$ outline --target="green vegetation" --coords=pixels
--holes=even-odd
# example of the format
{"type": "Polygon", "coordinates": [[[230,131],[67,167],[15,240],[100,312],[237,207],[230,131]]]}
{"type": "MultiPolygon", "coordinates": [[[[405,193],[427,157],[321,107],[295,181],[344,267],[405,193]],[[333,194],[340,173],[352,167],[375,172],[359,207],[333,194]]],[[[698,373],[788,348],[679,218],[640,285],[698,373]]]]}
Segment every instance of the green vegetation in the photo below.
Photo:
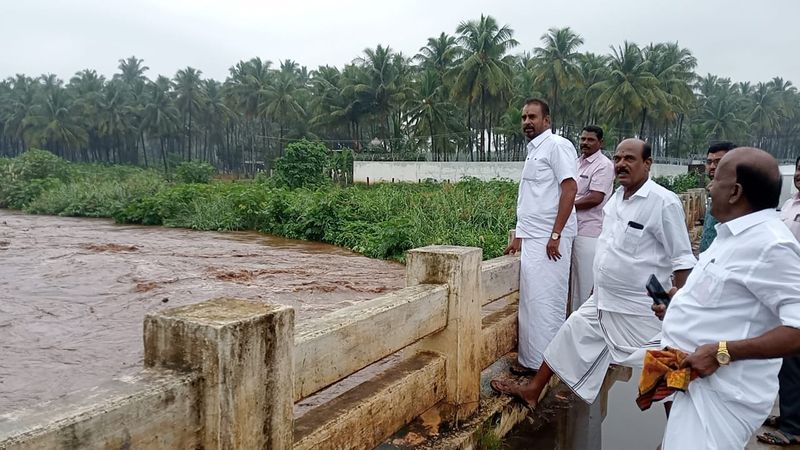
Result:
{"type": "MultiPolygon", "coordinates": [[[[221,171],[254,175],[258,168],[274,169],[274,161],[288,152],[287,144],[304,138],[323,141],[328,148],[362,159],[518,160],[523,157],[524,140],[520,128],[520,105],[525,96],[541,96],[552,104],[555,131],[574,139],[585,123],[601,124],[607,131],[607,148],[612,149],[621,138],[638,135],[651,141],[656,157],[704,153],[709,141],[724,139],[767,149],[780,159],[794,159],[800,134],[800,95],[792,82],[776,76],[770,80],[733,82],[725,76],[696,74],[697,60],[689,50],[674,43],[620,43],[604,55],[581,51],[585,40],[570,27],[549,29],[537,42],[517,42],[514,31],[488,15],[460,23],[452,32],[430,37],[415,55],[404,55],[384,44],[369,48],[342,67],[322,66],[310,69],[288,58],[277,65],[258,57],[234,63],[226,80],[205,79],[200,71],[189,66],[170,76],[151,74],[142,60],[133,56],[119,61],[119,71],[108,79],[89,68],[64,81],[52,75],[19,75],[0,81],[0,156],[16,156],[31,148],[44,148],[70,161],[118,163],[156,167],[171,173],[181,161],[206,161],[221,171]]],[[[345,156],[338,171],[341,181],[348,181],[345,156]]]]}
{"type": "Polygon", "coordinates": [[[702,173],[687,173],[675,176],[665,176],[655,177],[654,181],[659,184],[676,193],[683,193],[690,189],[705,187],[705,175],[702,173]]]}
{"type": "MultiPolygon", "coordinates": [[[[485,259],[499,256],[506,245],[508,231],[514,224],[517,185],[506,181],[484,182],[468,180],[453,184],[419,183],[343,187],[318,179],[294,189],[281,182],[281,177],[251,181],[216,181],[209,183],[169,183],[158,172],[132,167],[68,163],[46,152],[34,151],[12,159],[0,159],[0,204],[33,213],[76,216],[112,217],[119,222],[191,228],[201,230],[252,230],[292,238],[327,242],[348,248],[371,257],[403,260],[405,250],[435,243],[482,247],[485,259]]],[[[302,143],[293,148],[300,152],[318,149],[318,144],[302,143]]],[[[288,162],[282,168],[293,174],[292,165],[288,162]]],[[[321,168],[329,162],[323,157],[321,168]]],[[[287,149],[287,158],[293,150],[287,149]]]]}

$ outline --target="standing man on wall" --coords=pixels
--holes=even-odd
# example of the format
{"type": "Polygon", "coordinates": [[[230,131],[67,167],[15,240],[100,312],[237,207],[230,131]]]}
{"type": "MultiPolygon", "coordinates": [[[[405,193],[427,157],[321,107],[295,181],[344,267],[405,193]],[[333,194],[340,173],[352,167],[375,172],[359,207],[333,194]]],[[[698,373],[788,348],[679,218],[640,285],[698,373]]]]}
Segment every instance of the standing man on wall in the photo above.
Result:
{"type": "Polygon", "coordinates": [[[577,226],[574,203],[577,190],[574,146],[566,139],[550,132],[551,121],[549,105],[541,99],[529,98],[525,102],[522,112],[522,130],[530,141],[527,145],[527,155],[518,189],[516,237],[506,249],[505,254],[521,252],[520,272],[519,331],[519,350],[518,365],[512,366],[512,371],[517,374],[532,373],[543,363],[542,353],[565,320],[572,245],[577,226]]]}
{"type": "Polygon", "coordinates": [[[677,291],[668,308],[658,305],[652,307],[657,315],[664,315],[662,345],[689,353],[682,365],[691,368],[701,376],[690,382],[685,392],[676,392],[662,444],[663,450],[681,450],[689,448],[699,450],[744,449],[752,434],[766,420],[778,393],[778,377],[783,357],[800,354],[800,245],[776,213],[781,190],[781,177],[776,160],[764,151],[752,148],[736,148],[722,158],[710,187],[713,215],[720,223],[717,227],[718,235],[707,251],[703,252],[683,288],[677,291]]]}
{"type": "MultiPolygon", "coordinates": [[[[780,416],[770,416],[764,424],[777,429],[757,435],[759,441],[774,445],[784,446],[800,444],[800,356],[785,357],[778,376],[779,384],[779,404],[780,416]]],[[[780,211],[780,217],[798,241],[800,241],[800,191],[795,195],[786,201],[780,211]]],[[[800,190],[800,157],[798,157],[795,164],[794,185],[800,190]]]]}
{"type": "MultiPolygon", "coordinates": [[[[706,173],[711,181],[713,181],[716,171],[717,166],[724,155],[737,146],[731,142],[720,142],[711,145],[708,149],[705,167],[706,173]]],[[[706,207],[705,216],[703,224],[703,229],[699,246],[699,252],[704,252],[711,244],[716,236],[715,226],[718,222],[711,214],[710,197],[706,207]]]]}
{"type": "Polygon", "coordinates": [[[572,253],[571,300],[571,311],[576,311],[588,298],[594,285],[593,264],[597,240],[602,228],[603,220],[603,208],[610,196],[613,188],[614,170],[613,163],[602,153],[604,132],[601,127],[590,125],[583,128],[580,138],[581,155],[578,159],[577,165],[578,177],[577,182],[578,190],[575,201],[575,207],[577,214],[577,235],[574,241],[572,253]]]}

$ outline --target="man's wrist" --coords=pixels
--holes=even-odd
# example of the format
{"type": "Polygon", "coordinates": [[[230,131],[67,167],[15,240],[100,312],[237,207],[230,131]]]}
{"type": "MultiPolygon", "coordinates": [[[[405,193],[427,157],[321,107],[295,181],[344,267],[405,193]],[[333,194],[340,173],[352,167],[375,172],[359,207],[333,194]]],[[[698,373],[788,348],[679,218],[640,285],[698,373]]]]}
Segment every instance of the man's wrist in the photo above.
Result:
{"type": "Polygon", "coordinates": [[[550,239],[553,240],[559,240],[561,237],[561,233],[559,232],[553,231],[551,234],[550,239]]]}

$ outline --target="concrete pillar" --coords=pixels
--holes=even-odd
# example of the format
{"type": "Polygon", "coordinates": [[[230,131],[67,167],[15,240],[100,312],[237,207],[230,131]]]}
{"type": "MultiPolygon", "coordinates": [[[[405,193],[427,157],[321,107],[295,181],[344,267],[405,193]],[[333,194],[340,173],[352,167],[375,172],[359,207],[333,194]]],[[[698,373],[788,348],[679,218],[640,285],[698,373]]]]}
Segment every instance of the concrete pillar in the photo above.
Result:
{"type": "Polygon", "coordinates": [[[183,371],[199,371],[203,375],[200,411],[203,427],[203,445],[204,449],[256,449],[289,450],[293,444],[293,384],[294,310],[287,306],[228,299],[215,299],[194,305],[169,309],[146,315],[144,325],[145,365],[183,371]]]}
{"type": "Polygon", "coordinates": [[[444,330],[421,341],[417,349],[438,352],[446,356],[446,394],[444,402],[448,407],[443,409],[446,420],[461,421],[476,411],[479,402],[480,372],[479,352],[481,351],[481,276],[482,249],[472,247],[438,246],[429,246],[411,250],[407,254],[407,264],[406,279],[408,286],[423,284],[448,284],[449,289],[447,325],[444,330]]]}

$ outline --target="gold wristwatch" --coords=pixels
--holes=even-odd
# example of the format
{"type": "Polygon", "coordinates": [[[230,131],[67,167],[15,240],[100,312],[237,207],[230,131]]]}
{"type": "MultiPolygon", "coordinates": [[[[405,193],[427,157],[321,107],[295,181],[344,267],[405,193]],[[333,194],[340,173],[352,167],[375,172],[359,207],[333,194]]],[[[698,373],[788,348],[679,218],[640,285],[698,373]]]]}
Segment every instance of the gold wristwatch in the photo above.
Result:
{"type": "Polygon", "coordinates": [[[727,345],[727,341],[720,341],[718,345],[718,351],[717,349],[716,359],[720,366],[728,365],[730,363],[731,359],[730,353],[728,352],[727,345]]]}
{"type": "Polygon", "coordinates": [[[556,232],[552,232],[550,239],[553,240],[559,240],[561,236],[560,233],[556,232]]]}

